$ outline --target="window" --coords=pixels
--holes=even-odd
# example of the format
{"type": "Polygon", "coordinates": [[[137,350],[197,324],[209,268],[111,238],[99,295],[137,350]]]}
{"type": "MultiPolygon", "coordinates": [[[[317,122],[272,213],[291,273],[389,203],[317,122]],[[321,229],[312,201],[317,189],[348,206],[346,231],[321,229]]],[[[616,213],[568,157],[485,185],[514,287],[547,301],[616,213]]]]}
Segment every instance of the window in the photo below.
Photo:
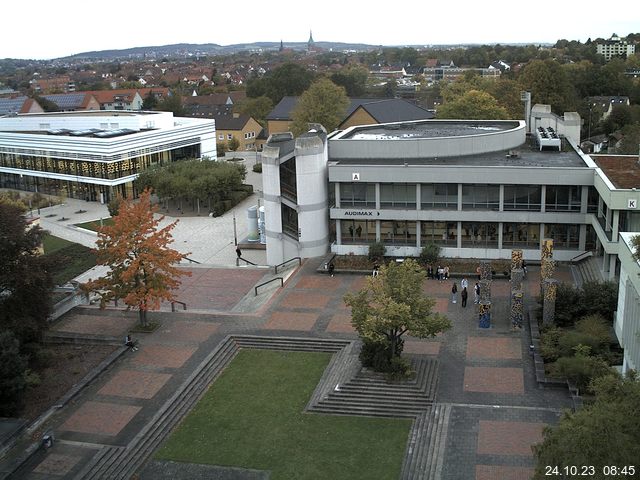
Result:
{"type": "Polygon", "coordinates": [[[219,140],[224,140],[224,134],[220,134],[218,137],[219,140]]]}
{"type": "Polygon", "coordinates": [[[504,210],[539,211],[541,210],[541,186],[533,185],[504,185],[504,210]]]}
{"type": "Polygon", "coordinates": [[[280,164],[280,184],[281,194],[286,197],[295,202],[297,202],[297,192],[296,169],[296,158],[294,157],[280,164]]]}
{"type": "Polygon", "coordinates": [[[381,208],[411,208],[416,209],[416,184],[411,184],[396,183],[392,184],[380,184],[380,202],[381,208]]]}
{"type": "Polygon", "coordinates": [[[549,238],[553,239],[554,248],[563,249],[577,249],[579,244],[579,225],[565,224],[545,224],[545,238],[549,238]]]}
{"type": "Polygon", "coordinates": [[[421,221],[421,243],[423,246],[429,243],[433,243],[445,246],[457,246],[457,223],[453,222],[435,222],[421,221]]]}
{"type": "Polygon", "coordinates": [[[590,213],[597,213],[598,209],[599,198],[599,194],[596,188],[592,186],[589,186],[588,189],[587,212],[590,213]]]}
{"type": "Polygon", "coordinates": [[[233,138],[233,134],[227,134],[227,138],[228,140],[232,140],[233,138]]]}
{"type": "Polygon", "coordinates": [[[503,223],[503,247],[518,247],[539,248],[539,240],[540,224],[534,224],[503,223]]]}
{"type": "Polygon", "coordinates": [[[450,209],[457,210],[458,204],[458,184],[423,184],[421,187],[421,208],[426,209],[450,209]]]}
{"type": "Polygon", "coordinates": [[[498,185],[463,185],[462,190],[462,206],[463,210],[471,210],[475,209],[488,210],[499,210],[499,200],[500,194],[498,185]]]}
{"type": "Polygon", "coordinates": [[[580,211],[581,195],[581,186],[554,186],[548,185],[546,188],[546,203],[545,207],[546,211],[580,211]]]}
{"type": "Polygon", "coordinates": [[[381,221],[380,224],[381,239],[385,244],[400,245],[416,245],[416,221],[381,221]]]}
{"type": "Polygon", "coordinates": [[[341,220],[341,236],[342,244],[353,244],[372,243],[376,241],[376,221],[368,220],[341,220]]]}
{"type": "Polygon", "coordinates": [[[285,204],[281,204],[281,213],[282,225],[283,233],[297,240],[299,238],[298,221],[298,216],[297,211],[285,204]]]}
{"type": "Polygon", "coordinates": [[[376,204],[375,197],[375,184],[371,183],[359,183],[340,183],[340,200],[342,208],[360,206],[372,208],[375,208],[376,204]]]}
{"type": "Polygon", "coordinates": [[[462,247],[489,248],[498,248],[498,235],[497,224],[493,223],[462,222],[462,247]]]}

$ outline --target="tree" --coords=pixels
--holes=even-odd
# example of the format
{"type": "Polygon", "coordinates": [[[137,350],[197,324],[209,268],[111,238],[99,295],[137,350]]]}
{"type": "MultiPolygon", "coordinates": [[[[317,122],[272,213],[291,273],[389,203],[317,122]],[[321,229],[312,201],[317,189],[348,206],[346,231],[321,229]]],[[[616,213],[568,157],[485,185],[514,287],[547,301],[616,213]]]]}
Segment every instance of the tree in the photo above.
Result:
{"type": "Polygon", "coordinates": [[[176,116],[183,116],[185,113],[180,96],[178,95],[172,95],[166,97],[161,101],[157,105],[157,110],[160,111],[172,112],[176,116]]]}
{"type": "Polygon", "coordinates": [[[152,90],[149,90],[148,94],[145,97],[142,104],[142,109],[145,110],[153,110],[157,107],[158,103],[158,101],[157,97],[153,94],[152,90]]]}
{"type": "Polygon", "coordinates": [[[19,410],[22,404],[23,393],[26,387],[26,382],[27,360],[21,355],[19,342],[10,330],[0,331],[0,417],[10,417],[15,415],[19,410]]]}
{"type": "Polygon", "coordinates": [[[358,292],[345,295],[344,302],[352,308],[352,325],[364,341],[383,345],[387,356],[386,360],[390,364],[401,354],[402,337],[405,333],[418,338],[430,338],[450,328],[451,323],[446,316],[432,311],[436,301],[426,296],[421,289],[426,275],[415,260],[408,259],[399,264],[393,262],[381,267],[379,275],[367,278],[366,286],[358,292]]]}
{"type": "Polygon", "coordinates": [[[503,107],[499,106],[497,100],[489,94],[485,92],[476,90],[470,90],[457,99],[440,106],[437,111],[437,118],[442,119],[507,119],[509,116],[507,112],[503,107]]]}
{"type": "Polygon", "coordinates": [[[601,480],[612,477],[605,469],[615,465],[619,472],[624,466],[635,465],[635,471],[630,476],[638,473],[637,460],[640,456],[640,417],[637,413],[640,402],[640,384],[634,374],[623,379],[615,375],[608,375],[593,381],[593,389],[596,394],[595,402],[573,413],[565,413],[558,425],[545,428],[543,442],[535,447],[537,463],[534,479],[541,480],[549,477],[545,474],[548,466],[594,466],[594,473],[588,472],[590,479],[601,480]]]}
{"type": "Polygon", "coordinates": [[[39,341],[41,332],[45,327],[51,307],[51,292],[54,285],[50,272],[50,258],[38,254],[44,233],[39,226],[28,226],[23,214],[23,209],[18,203],[7,201],[4,197],[0,197],[0,277],[0,330],[9,330],[13,332],[23,348],[29,343],[39,341]]]}
{"type": "Polygon", "coordinates": [[[561,114],[567,111],[574,111],[577,105],[577,101],[575,91],[573,87],[569,82],[568,77],[566,73],[559,63],[554,60],[546,59],[548,60],[534,60],[528,63],[522,70],[518,78],[518,82],[523,89],[532,93],[532,103],[548,104],[551,105],[553,111],[561,114]]]}
{"type": "Polygon", "coordinates": [[[159,309],[161,301],[175,301],[174,291],[180,284],[179,277],[190,273],[177,269],[175,265],[188,256],[168,247],[172,241],[171,232],[177,223],[176,221],[162,228],[158,226],[165,217],[154,218],[154,214],[157,209],[151,205],[150,190],[145,189],[137,202],[125,198],[121,204],[113,225],[100,228],[96,244],[97,264],[110,267],[109,272],[103,277],[86,283],[83,287],[86,291],[98,292],[101,297],[101,308],[111,299],[122,299],[129,307],[138,309],[141,326],[147,326],[147,311],[159,309]]]}
{"type": "Polygon", "coordinates": [[[273,108],[273,103],[269,97],[265,96],[258,96],[260,97],[252,98],[248,97],[241,101],[237,107],[238,111],[253,118],[257,121],[264,127],[266,126],[266,117],[273,108]]]}
{"type": "Polygon", "coordinates": [[[347,67],[331,75],[331,79],[336,85],[344,87],[348,97],[360,97],[365,95],[368,76],[368,71],[364,66],[356,65],[358,66],[347,67]]]}
{"type": "Polygon", "coordinates": [[[234,136],[232,139],[227,142],[229,151],[235,152],[240,146],[240,143],[238,139],[234,136]]]}
{"type": "Polygon", "coordinates": [[[624,154],[637,155],[639,151],[640,147],[640,123],[630,125],[626,125],[622,130],[623,137],[621,140],[620,146],[617,150],[617,153],[624,154]]]}
{"type": "Polygon", "coordinates": [[[640,261],[640,235],[635,235],[635,236],[631,238],[631,244],[634,249],[632,253],[635,259],[639,261],[640,261]]]}
{"type": "Polygon", "coordinates": [[[267,96],[272,100],[273,104],[277,104],[285,96],[296,96],[300,95],[310,87],[315,75],[304,67],[294,63],[289,62],[282,65],[263,77],[255,79],[249,81],[247,87],[247,96],[252,97],[267,96]]]}
{"type": "Polygon", "coordinates": [[[312,84],[309,89],[302,94],[292,114],[293,121],[292,126],[292,131],[296,136],[307,131],[309,123],[317,123],[321,124],[330,132],[334,130],[341,122],[344,119],[349,102],[344,88],[336,85],[328,79],[322,79],[312,84]]]}

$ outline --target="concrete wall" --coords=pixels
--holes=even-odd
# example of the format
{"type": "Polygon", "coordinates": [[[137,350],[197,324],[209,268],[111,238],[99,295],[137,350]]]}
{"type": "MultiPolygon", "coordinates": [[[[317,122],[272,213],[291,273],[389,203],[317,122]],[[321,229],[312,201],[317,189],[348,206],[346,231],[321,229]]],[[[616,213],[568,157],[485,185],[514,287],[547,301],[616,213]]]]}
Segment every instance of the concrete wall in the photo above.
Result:
{"type": "Polygon", "coordinates": [[[621,263],[617,312],[615,317],[614,328],[620,344],[624,349],[623,371],[640,368],[640,337],[638,333],[640,329],[640,263],[632,257],[631,237],[640,233],[622,233],[618,257],[621,263]]]}
{"type": "Polygon", "coordinates": [[[563,135],[576,145],[580,143],[581,116],[576,112],[565,112],[563,118],[551,112],[551,105],[535,104],[531,111],[531,121],[530,119],[531,131],[533,132],[540,126],[544,128],[552,127],[559,135],[563,135]]]}
{"type": "Polygon", "coordinates": [[[265,230],[267,239],[266,248],[267,265],[276,265],[282,263],[285,259],[284,240],[282,230],[281,205],[281,197],[279,168],[280,162],[279,160],[280,148],[272,146],[266,146],[263,151],[262,158],[263,203],[265,210],[265,230]]]}

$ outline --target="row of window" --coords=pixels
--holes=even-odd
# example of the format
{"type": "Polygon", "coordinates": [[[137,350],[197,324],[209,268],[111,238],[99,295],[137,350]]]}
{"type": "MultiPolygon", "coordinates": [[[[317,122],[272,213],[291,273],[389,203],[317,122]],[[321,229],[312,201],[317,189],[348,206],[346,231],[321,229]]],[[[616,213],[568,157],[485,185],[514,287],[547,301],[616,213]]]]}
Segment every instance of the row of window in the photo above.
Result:
{"type": "MultiPolygon", "coordinates": [[[[542,185],[504,185],[504,193],[503,210],[524,211],[542,211],[542,185]]],[[[500,185],[462,184],[462,210],[500,210],[500,185]]],[[[443,209],[458,210],[458,184],[420,184],[420,205],[422,209],[443,209]]],[[[417,204],[417,189],[416,184],[397,183],[393,184],[380,183],[380,208],[416,209],[417,204]]],[[[547,185],[545,195],[545,211],[580,211],[582,186],[563,186],[547,185]]],[[[374,183],[340,183],[340,208],[357,207],[376,208],[376,188],[374,183]]],[[[588,212],[597,212],[598,194],[594,187],[589,187],[588,212]]]]}
{"type": "MultiPolygon", "coordinates": [[[[421,221],[420,229],[421,244],[434,243],[447,247],[457,247],[459,234],[461,246],[469,248],[499,248],[499,229],[502,228],[502,247],[539,248],[540,224],[532,224],[480,222],[460,222],[460,229],[457,222],[441,222],[421,221]]],[[[417,221],[379,221],[380,237],[376,236],[376,220],[339,220],[341,229],[341,244],[363,244],[381,241],[387,244],[417,246],[417,221]]],[[[578,249],[580,225],[574,224],[544,224],[544,238],[554,239],[554,247],[562,249],[578,249]]],[[[595,248],[595,233],[589,224],[587,228],[586,249],[595,248]]]]}
{"type": "MultiPolygon", "coordinates": [[[[252,131],[253,132],[248,132],[244,133],[244,139],[248,139],[256,137],[256,133],[252,131]]],[[[219,134],[218,136],[218,140],[223,141],[225,140],[225,135],[223,134],[219,134]]],[[[234,135],[230,133],[226,134],[227,140],[232,140],[234,135]]]]}

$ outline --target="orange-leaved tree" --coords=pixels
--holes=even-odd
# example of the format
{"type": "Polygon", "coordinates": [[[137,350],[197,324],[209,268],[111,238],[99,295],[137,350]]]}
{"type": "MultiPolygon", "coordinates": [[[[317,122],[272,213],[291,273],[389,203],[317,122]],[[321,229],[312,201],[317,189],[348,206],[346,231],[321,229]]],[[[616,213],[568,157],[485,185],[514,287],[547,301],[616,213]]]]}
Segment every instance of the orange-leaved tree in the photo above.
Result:
{"type": "Polygon", "coordinates": [[[113,219],[115,224],[99,228],[96,252],[98,264],[107,266],[110,270],[104,277],[87,282],[83,286],[86,292],[98,292],[101,297],[101,308],[107,301],[122,299],[130,308],[138,309],[140,324],[147,327],[147,311],[159,309],[161,301],[174,301],[176,288],[181,284],[180,277],[191,273],[177,268],[177,264],[188,255],[169,248],[169,244],[173,242],[171,232],[176,225],[176,221],[162,228],[158,228],[165,216],[155,217],[156,207],[151,204],[151,192],[147,189],[140,196],[138,201],[123,199],[118,212],[113,219]]]}

